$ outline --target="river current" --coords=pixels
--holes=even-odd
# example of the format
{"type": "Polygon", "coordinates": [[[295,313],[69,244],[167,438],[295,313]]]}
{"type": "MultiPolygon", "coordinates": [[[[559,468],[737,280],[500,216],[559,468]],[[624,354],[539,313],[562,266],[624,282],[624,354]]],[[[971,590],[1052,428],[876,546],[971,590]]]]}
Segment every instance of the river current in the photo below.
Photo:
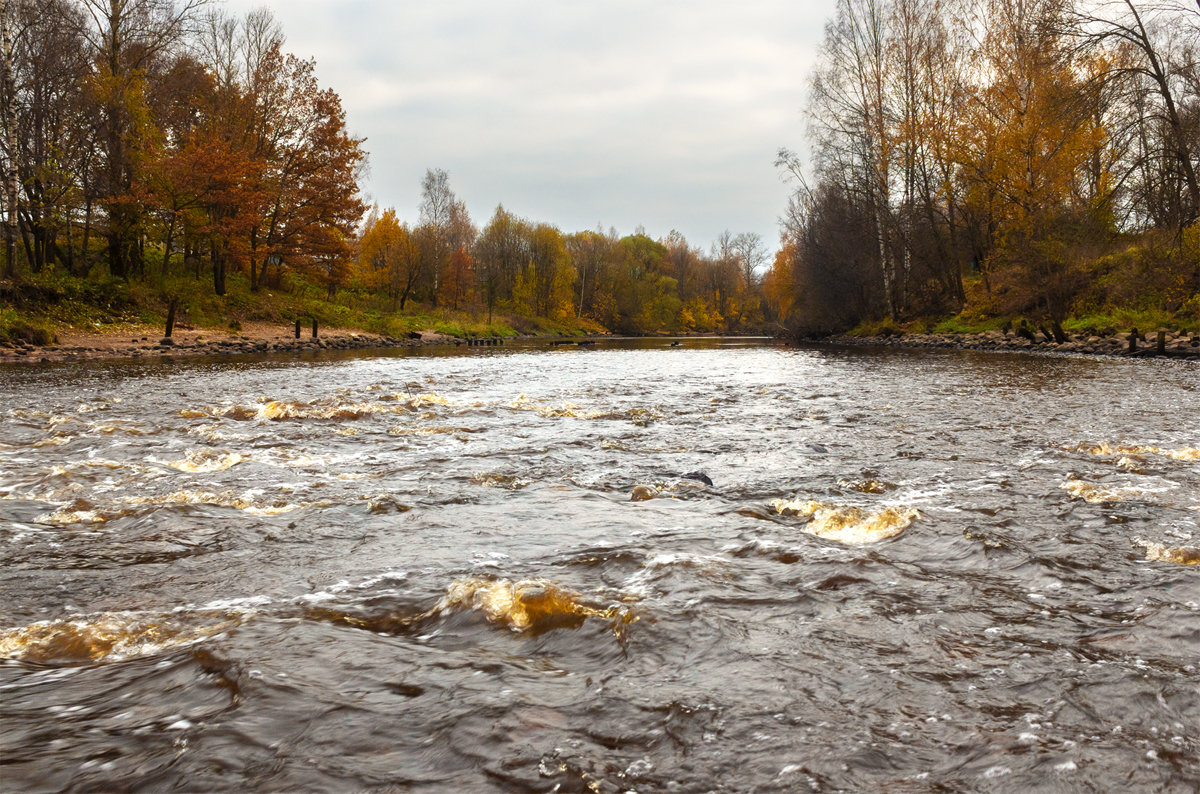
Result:
{"type": "Polygon", "coordinates": [[[0,367],[0,786],[7,791],[421,791],[698,792],[1195,791],[1200,788],[1200,387],[1195,363],[884,349],[785,348],[738,340],[610,340],[591,348],[538,346],[0,367]]]}

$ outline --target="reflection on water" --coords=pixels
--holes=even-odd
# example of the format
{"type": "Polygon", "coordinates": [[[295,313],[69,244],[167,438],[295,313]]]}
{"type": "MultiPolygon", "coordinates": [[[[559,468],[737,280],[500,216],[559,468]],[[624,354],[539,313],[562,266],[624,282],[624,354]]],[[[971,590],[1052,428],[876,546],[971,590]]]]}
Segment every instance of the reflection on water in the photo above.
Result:
{"type": "Polygon", "coordinates": [[[1190,363],[899,350],[788,350],[745,341],[649,339],[576,346],[386,351],[5,368],[0,446],[0,749],[6,790],[471,791],[1110,791],[1193,791],[1199,787],[1200,591],[1200,372],[1190,363]]]}

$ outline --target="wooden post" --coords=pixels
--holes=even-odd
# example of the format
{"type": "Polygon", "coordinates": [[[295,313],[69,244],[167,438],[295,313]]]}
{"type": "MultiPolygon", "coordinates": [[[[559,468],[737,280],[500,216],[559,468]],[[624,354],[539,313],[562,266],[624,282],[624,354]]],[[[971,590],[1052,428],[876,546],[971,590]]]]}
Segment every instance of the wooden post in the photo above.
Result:
{"type": "Polygon", "coordinates": [[[294,335],[296,339],[299,339],[301,335],[301,322],[298,318],[295,322],[294,331],[294,335]]]}
{"type": "Polygon", "coordinates": [[[313,318],[312,323],[312,338],[315,339],[318,337],[318,322],[316,318],[313,318]]]}
{"type": "Polygon", "coordinates": [[[170,301],[167,314],[164,338],[171,338],[175,321],[175,316],[178,303],[178,298],[173,297],[170,301]]]}
{"type": "Polygon", "coordinates": [[[1128,352],[1132,353],[1137,351],[1137,345],[1139,334],[1135,326],[1131,331],[1128,338],[1129,344],[1128,352]]]}
{"type": "Polygon", "coordinates": [[[1166,333],[1164,329],[1159,329],[1157,333],[1156,344],[1156,352],[1159,356],[1165,354],[1165,341],[1166,333]]]}

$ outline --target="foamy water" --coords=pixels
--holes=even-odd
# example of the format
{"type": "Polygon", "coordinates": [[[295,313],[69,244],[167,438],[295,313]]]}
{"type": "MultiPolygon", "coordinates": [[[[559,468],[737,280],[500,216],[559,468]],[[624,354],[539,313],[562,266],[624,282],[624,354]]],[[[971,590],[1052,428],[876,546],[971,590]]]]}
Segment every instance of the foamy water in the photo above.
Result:
{"type": "Polygon", "coordinates": [[[0,421],[0,774],[6,790],[471,791],[1112,791],[1195,791],[1200,730],[1200,372],[1194,364],[902,350],[792,350],[716,340],[645,340],[578,349],[499,348],[4,368],[0,421]]]}

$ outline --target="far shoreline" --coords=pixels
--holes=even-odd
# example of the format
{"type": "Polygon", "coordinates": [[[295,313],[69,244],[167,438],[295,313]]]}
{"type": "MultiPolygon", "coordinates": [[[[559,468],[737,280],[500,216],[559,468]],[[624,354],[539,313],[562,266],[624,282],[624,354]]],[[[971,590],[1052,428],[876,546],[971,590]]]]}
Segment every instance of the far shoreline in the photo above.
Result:
{"type": "Polygon", "coordinates": [[[248,323],[243,330],[237,331],[209,328],[176,327],[170,338],[163,337],[161,329],[147,326],[129,326],[97,332],[60,331],[54,343],[42,345],[18,342],[0,347],[0,364],[38,364],[74,361],[129,360],[144,358],[173,358],[317,351],[324,350],[389,349],[439,345],[469,344],[468,340],[427,330],[404,337],[394,337],[349,328],[319,327],[315,336],[307,325],[298,336],[292,328],[266,323],[248,323]]]}
{"type": "MultiPolygon", "coordinates": [[[[498,346],[509,340],[542,338],[549,343],[589,345],[600,339],[626,338],[609,334],[565,338],[557,335],[472,338],[452,336],[429,329],[400,338],[349,328],[319,328],[315,337],[307,326],[298,337],[293,329],[270,323],[250,323],[242,331],[177,326],[170,339],[148,326],[129,326],[97,332],[62,331],[56,342],[42,346],[19,342],[0,346],[0,364],[44,364],[77,361],[168,359],[231,355],[253,355],[323,351],[382,350],[436,346],[498,346]]],[[[1200,335],[1177,332],[1165,334],[1163,354],[1158,353],[1156,335],[1140,335],[1135,351],[1130,352],[1128,334],[1082,337],[1059,343],[990,331],[974,334],[915,334],[864,335],[842,334],[808,338],[705,334],[651,335],[635,338],[737,338],[772,339],[794,346],[886,348],[1010,352],[1040,355],[1072,354],[1124,358],[1200,361],[1200,335]]]]}
{"type": "Polygon", "coordinates": [[[1157,334],[1139,334],[1135,349],[1130,349],[1129,334],[1079,337],[1060,343],[1038,339],[1031,340],[1016,334],[1007,334],[996,330],[973,334],[908,333],[884,335],[864,335],[838,334],[820,337],[795,339],[795,343],[822,346],[832,346],[1010,352],[1036,354],[1071,354],[1133,359],[1158,359],[1200,361],[1200,335],[1181,332],[1165,332],[1164,337],[1164,350],[1160,353],[1157,349],[1157,334]]]}

